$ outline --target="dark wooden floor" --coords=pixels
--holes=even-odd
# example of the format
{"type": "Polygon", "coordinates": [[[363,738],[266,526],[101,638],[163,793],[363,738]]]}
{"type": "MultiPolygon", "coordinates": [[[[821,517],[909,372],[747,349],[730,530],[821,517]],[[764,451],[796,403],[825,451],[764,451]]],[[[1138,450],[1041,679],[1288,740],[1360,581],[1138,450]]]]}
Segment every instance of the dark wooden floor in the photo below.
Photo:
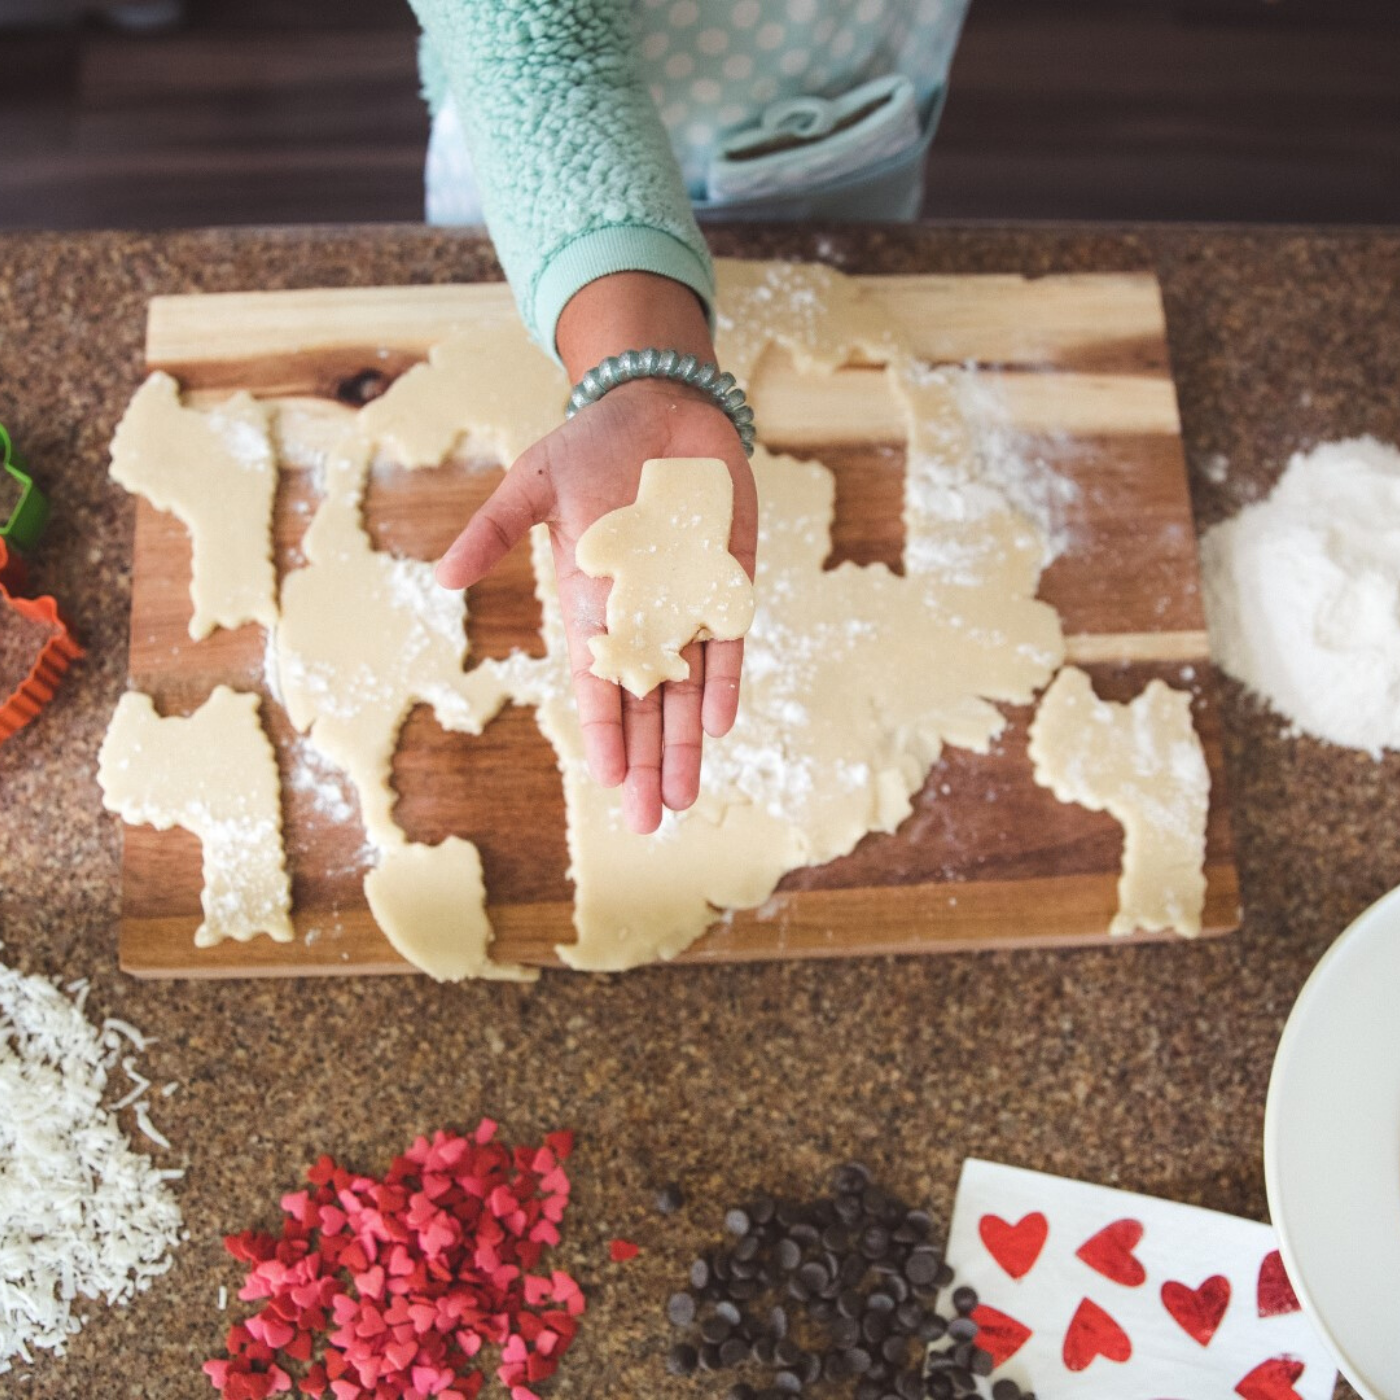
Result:
{"type": "MultiPolygon", "coordinates": [[[[928,213],[933,217],[1400,222],[1400,0],[974,0],[940,137],[931,156],[928,213]]],[[[427,122],[417,91],[412,17],[402,0],[189,0],[186,24],[170,32],[135,38],[94,21],[58,30],[0,30],[0,227],[77,227],[416,219],[422,215],[421,172],[427,122]]]]}

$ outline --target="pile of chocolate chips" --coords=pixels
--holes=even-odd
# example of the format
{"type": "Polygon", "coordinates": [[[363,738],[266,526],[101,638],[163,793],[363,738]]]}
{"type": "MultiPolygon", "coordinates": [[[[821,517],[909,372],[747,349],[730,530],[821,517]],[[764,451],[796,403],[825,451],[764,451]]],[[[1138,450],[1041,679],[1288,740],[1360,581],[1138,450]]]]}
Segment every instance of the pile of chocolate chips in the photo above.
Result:
{"type": "MultiPolygon", "coordinates": [[[[688,1288],[671,1296],[666,1309],[670,1322],[686,1334],[669,1351],[666,1368],[675,1376],[742,1368],[761,1380],[740,1380],[729,1388],[727,1400],[787,1400],[798,1394],[854,1394],[854,1400],[948,1400],[981,1395],[980,1379],[992,1371],[992,1358],[975,1346],[977,1294],[968,1287],[953,1290],[954,1316],[942,1316],[934,1306],[938,1293],[953,1283],[953,1271],[932,1239],[932,1222],[927,1212],[910,1209],[875,1185],[866,1167],[852,1162],[835,1172],[832,1196],[801,1204],[763,1196],[726,1212],[725,1227],[731,1240],[692,1263],[688,1288]]],[[[1035,1400],[1010,1381],[997,1381],[993,1400],[1035,1400]]]]}

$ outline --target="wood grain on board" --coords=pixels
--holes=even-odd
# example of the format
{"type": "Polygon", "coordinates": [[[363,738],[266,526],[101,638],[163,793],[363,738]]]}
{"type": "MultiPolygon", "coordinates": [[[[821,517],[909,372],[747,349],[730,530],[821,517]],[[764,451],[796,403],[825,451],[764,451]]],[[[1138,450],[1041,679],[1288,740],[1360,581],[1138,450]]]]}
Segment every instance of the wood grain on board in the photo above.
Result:
{"type": "MultiPolygon", "coordinates": [[[[1155,676],[1190,690],[1212,777],[1205,932],[1222,934],[1238,924],[1238,891],[1224,785],[1222,748],[1202,612],[1195,539],[1158,286],[1149,274],[1057,277],[923,276],[859,279],[905,325],[919,355],[931,362],[995,366],[999,396],[1023,447],[1078,487],[1064,514],[1068,546],[1043,574],[1040,592],[1062,615],[1070,660],[1087,667],[1101,696],[1126,701],[1155,676]]],[[[1025,743],[1032,707],[1017,707],[989,756],[947,749],[898,832],[867,837],[848,857],[790,874],[762,909],[735,913],[682,954],[683,961],[710,962],[1104,942],[1116,906],[1122,831],[1111,817],[1059,802],[1033,782],[1025,743]]],[[[194,949],[201,883],[198,841],[180,830],[126,829],[121,960],[126,971],[147,976],[306,975],[410,971],[369,917],[360,884],[371,858],[356,818],[329,820],[315,790],[336,778],[306,763],[307,750],[266,688],[263,629],[253,626],[189,640],[189,541],[175,518],[137,501],[130,676],[167,713],[189,713],[221,682],[259,690],[283,775],[285,828],[298,938],[194,949]]],[[[147,362],[175,374],[200,402],[244,387],[263,397],[295,397],[322,413],[349,413],[339,400],[367,370],[392,380],[450,331],[515,314],[502,284],[160,298],[150,305],[147,362]]],[[[406,721],[394,769],[398,819],[411,839],[434,842],[456,832],[481,849],[499,958],[548,965],[572,933],[562,794],[553,754],[527,710],[510,708],[477,738],[444,732],[424,706],[406,721]]],[[[821,458],[837,475],[833,559],[900,566],[903,423],[875,367],[853,363],[829,379],[805,379],[777,352],[760,368],[764,439],[773,448],[821,458]]],[[[367,497],[366,519],[376,547],[433,560],[499,479],[498,464],[455,461],[433,471],[376,470],[367,497]]],[[[471,593],[468,631],[473,659],[540,650],[539,613],[523,548],[471,593]]],[[[317,501],[309,473],[284,468],[275,513],[279,573],[299,565],[299,541],[317,501]]]]}

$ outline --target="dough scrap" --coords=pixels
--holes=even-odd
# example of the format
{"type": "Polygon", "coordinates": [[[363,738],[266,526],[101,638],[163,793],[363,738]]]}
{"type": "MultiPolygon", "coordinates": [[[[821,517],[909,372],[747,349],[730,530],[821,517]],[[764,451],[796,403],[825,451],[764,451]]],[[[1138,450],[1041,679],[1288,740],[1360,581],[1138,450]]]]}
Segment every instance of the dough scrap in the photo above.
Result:
{"type": "Polygon", "coordinates": [[[308,734],[315,749],[346,773],[357,791],[365,833],[380,850],[395,849],[407,839],[393,820],[392,762],[402,723],[415,703],[431,704],[441,725],[450,730],[478,735],[504,702],[506,692],[489,667],[463,671],[467,649],[464,593],[440,588],[428,564],[374,550],[359,515],[369,459],[369,446],[353,434],[325,454],[325,493],[302,542],[308,565],[289,574],[282,584],[282,618],[275,637],[276,665],[283,703],[296,730],[308,734]]]}
{"type": "Polygon", "coordinates": [[[190,532],[192,551],[190,637],[200,641],[217,627],[236,628],[250,621],[272,626],[277,620],[276,581],[272,553],[272,520],[278,473],[269,434],[267,411],[245,391],[204,412],[182,406],[178,382],[160,370],[148,377],[129,405],[113,437],[110,475],[129,491],[143,495],[158,509],[174,513],[190,532]]]}
{"type": "Polygon", "coordinates": [[[903,338],[877,297],[860,283],[823,264],[716,259],[717,294],[715,346],[719,366],[751,390],[754,373],[770,345],[786,349],[800,372],[831,373],[857,354],[877,363],[895,362],[904,352],[903,338]]]}
{"type": "Polygon", "coordinates": [[[733,510],[733,486],[727,465],[718,458],[664,458],[645,461],[635,502],[597,520],[576,543],[576,561],[588,577],[613,579],[606,606],[607,631],[591,639],[594,675],[620,683],[640,699],[663,681],[683,681],[690,670],[680,651],[696,638],[734,640],[746,634],[754,614],[754,586],[729,549],[733,510]]]}
{"type": "Polygon", "coordinates": [[[1153,679],[1130,704],[1100,701],[1087,674],[1075,667],[1065,667],[1043,696],[1031,726],[1029,751],[1037,784],[1051,789],[1058,800],[1109,813],[1125,828],[1118,911],[1108,930],[1115,935],[1173,930],[1190,937],[1200,933],[1206,890],[1204,867],[1210,778],[1202,746],[1192,721],[1189,694],[1153,679]]]}
{"type": "MultiPolygon", "coordinates": [[[[656,836],[637,836],[626,828],[617,791],[599,788],[588,776],[569,683],[567,653],[547,533],[537,529],[532,543],[548,656],[502,673],[517,703],[532,704],[563,769],[578,941],[556,949],[568,966],[589,970],[621,970],[681,952],[726,909],[760,906],[787,871],[847,854],[867,832],[895,830],[946,742],[984,752],[1006,723],[994,702],[1027,703],[1063,658],[1057,614],[1028,593],[894,574],[882,565],[824,568],[834,510],[834,476],[820,463],[771,454],[760,447],[752,457],[760,508],[756,614],[746,641],[744,696],[734,728],[724,739],[707,741],[701,797],[688,812],[667,814],[656,836]]],[[[1019,580],[1019,568],[1008,562],[1007,578],[1019,580]]]]}
{"type": "Polygon", "coordinates": [[[363,886],[371,912],[390,942],[404,957],[438,981],[458,981],[472,976],[494,980],[536,981],[539,970],[490,961],[488,949],[492,934],[485,907],[486,894],[479,853],[472,843],[452,835],[436,846],[408,844],[382,854],[378,866],[367,874],[363,886]]]}
{"type": "Polygon", "coordinates": [[[280,784],[274,751],[259,721],[259,696],[220,685],[193,716],[160,718],[149,695],[128,691],[119,701],[100,751],[98,773],[106,807],[131,824],[149,824],[162,831],[177,825],[195,834],[202,842],[204,919],[194,937],[197,947],[210,947],[228,937],[244,942],[263,932],[280,942],[292,940],[290,889],[281,834],[280,784]]]}
{"type": "Polygon", "coordinates": [[[413,367],[358,412],[359,437],[406,468],[437,466],[463,441],[494,456],[507,466],[563,421],[568,385],[562,370],[534,345],[514,312],[450,336],[430,349],[428,361],[413,367]]]}

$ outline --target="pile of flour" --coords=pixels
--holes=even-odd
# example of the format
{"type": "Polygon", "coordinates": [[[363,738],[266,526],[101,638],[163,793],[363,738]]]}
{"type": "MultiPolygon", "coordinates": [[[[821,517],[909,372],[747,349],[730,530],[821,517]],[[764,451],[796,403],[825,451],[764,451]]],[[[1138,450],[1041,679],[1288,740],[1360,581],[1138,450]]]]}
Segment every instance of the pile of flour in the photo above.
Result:
{"type": "Polygon", "coordinates": [[[1383,749],[1400,749],[1400,450],[1368,436],[1319,446],[1309,452],[1295,454],[1271,495],[1209,531],[1202,540],[1202,565],[1214,660],[1303,730],[1326,741],[1367,751],[1378,759],[1383,749]]]}

